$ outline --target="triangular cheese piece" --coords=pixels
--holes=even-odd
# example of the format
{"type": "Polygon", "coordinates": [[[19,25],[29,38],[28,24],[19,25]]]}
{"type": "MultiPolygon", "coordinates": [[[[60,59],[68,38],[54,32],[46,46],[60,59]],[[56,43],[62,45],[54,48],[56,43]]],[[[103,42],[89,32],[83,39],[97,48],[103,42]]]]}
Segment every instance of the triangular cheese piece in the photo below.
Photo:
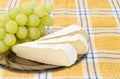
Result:
{"type": "MultiPolygon", "coordinates": [[[[78,54],[83,54],[87,53],[88,49],[88,45],[86,40],[82,35],[78,34],[71,36],[64,36],[59,38],[55,38],[46,40],[38,40],[33,42],[36,42],[38,44],[70,44],[74,47],[78,54]]],[[[33,43],[32,41],[31,43],[33,43]]]]}
{"type": "Polygon", "coordinates": [[[75,62],[77,59],[77,53],[75,49],[69,44],[51,44],[53,45],[49,44],[41,44],[31,43],[33,44],[29,43],[22,43],[24,44],[20,44],[13,46],[13,48],[12,49],[14,53],[16,53],[17,56],[27,59],[43,63],[48,64],[63,66],[70,66],[75,63],[75,62]]]}
{"type": "Polygon", "coordinates": [[[75,34],[79,34],[83,35],[86,39],[87,41],[89,39],[88,34],[84,29],[77,25],[73,25],[69,26],[60,30],[56,31],[56,32],[49,34],[37,40],[43,40],[50,39],[57,38],[65,36],[71,36],[75,34]]]}

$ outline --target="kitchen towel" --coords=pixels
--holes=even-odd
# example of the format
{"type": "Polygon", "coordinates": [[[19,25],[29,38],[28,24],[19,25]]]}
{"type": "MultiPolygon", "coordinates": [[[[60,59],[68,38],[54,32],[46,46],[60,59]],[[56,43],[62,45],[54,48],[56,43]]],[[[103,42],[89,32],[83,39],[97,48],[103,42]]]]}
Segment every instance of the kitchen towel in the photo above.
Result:
{"type": "MultiPolygon", "coordinates": [[[[0,66],[0,79],[120,79],[120,0],[38,0],[36,1],[40,4],[45,2],[48,1],[52,2],[55,6],[55,10],[50,14],[54,19],[54,23],[53,27],[57,28],[62,27],[66,27],[72,24],[77,24],[81,27],[86,29],[89,35],[89,49],[88,53],[81,62],[69,68],[64,69],[55,71],[48,71],[36,73],[28,73],[22,72],[24,73],[10,71],[2,68],[0,66]]],[[[16,7],[22,3],[30,0],[0,0],[0,13],[7,11],[8,9],[12,7],[16,7]]],[[[52,30],[48,28],[47,30],[52,30]]]]}

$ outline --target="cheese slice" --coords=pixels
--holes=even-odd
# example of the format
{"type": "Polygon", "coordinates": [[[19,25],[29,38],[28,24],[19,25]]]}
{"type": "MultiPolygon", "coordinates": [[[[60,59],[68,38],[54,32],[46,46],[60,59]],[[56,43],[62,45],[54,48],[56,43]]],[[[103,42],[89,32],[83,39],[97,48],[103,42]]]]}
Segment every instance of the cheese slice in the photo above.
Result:
{"type": "Polygon", "coordinates": [[[47,35],[37,40],[44,40],[48,39],[57,38],[64,36],[68,36],[76,34],[80,34],[84,36],[86,39],[86,40],[90,39],[88,38],[88,34],[84,29],[77,25],[73,25],[69,26],[60,30],[57,31],[53,33],[47,35]]]}
{"type": "MultiPolygon", "coordinates": [[[[45,40],[34,41],[38,44],[66,44],[66,43],[70,44],[74,47],[78,54],[83,54],[87,53],[88,49],[88,46],[87,41],[83,36],[79,34],[76,34],[72,36],[65,36],[58,38],[56,38],[45,40]]],[[[33,43],[33,42],[32,41],[32,43],[33,43]]]]}
{"type": "Polygon", "coordinates": [[[12,49],[14,53],[16,53],[17,56],[27,59],[43,63],[48,64],[63,66],[70,66],[75,63],[75,62],[77,59],[77,53],[75,49],[69,44],[51,44],[53,45],[49,44],[41,44],[31,43],[33,44],[29,43],[22,43],[24,44],[20,44],[13,46],[13,48],[12,49]]]}

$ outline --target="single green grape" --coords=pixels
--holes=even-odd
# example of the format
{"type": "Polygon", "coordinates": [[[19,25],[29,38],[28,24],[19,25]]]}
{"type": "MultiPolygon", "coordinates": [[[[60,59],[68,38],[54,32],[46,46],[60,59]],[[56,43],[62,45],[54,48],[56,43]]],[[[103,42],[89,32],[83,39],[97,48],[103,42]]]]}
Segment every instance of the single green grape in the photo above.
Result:
{"type": "Polygon", "coordinates": [[[4,40],[0,40],[0,54],[3,53],[7,52],[7,51],[9,48],[10,47],[6,45],[3,41],[4,40]]]}
{"type": "Polygon", "coordinates": [[[30,15],[28,21],[28,25],[31,26],[38,26],[40,22],[39,16],[38,18],[36,15],[30,15]]]}
{"type": "Polygon", "coordinates": [[[36,6],[34,9],[34,10],[33,14],[39,17],[42,17],[49,14],[40,6],[36,6]]]}
{"type": "Polygon", "coordinates": [[[17,27],[18,29],[17,23],[15,21],[9,20],[11,21],[8,21],[5,27],[6,31],[9,33],[15,34],[17,31],[17,27]]]}
{"type": "Polygon", "coordinates": [[[53,24],[53,18],[51,16],[47,15],[45,16],[43,16],[40,20],[40,22],[44,25],[48,26],[52,26],[53,24]]]}
{"type": "Polygon", "coordinates": [[[18,8],[10,8],[8,11],[8,13],[11,19],[16,19],[14,18],[18,15],[19,11],[18,13],[18,8]]]}
{"type": "Polygon", "coordinates": [[[27,42],[31,42],[33,40],[29,37],[24,38],[26,39],[20,39],[21,44],[22,43],[27,42]]]}
{"type": "Polygon", "coordinates": [[[38,4],[38,3],[36,0],[32,0],[28,3],[30,3],[31,7],[35,8],[38,4]]]}
{"type": "Polygon", "coordinates": [[[26,42],[31,42],[33,40],[29,37],[27,37],[23,40],[26,42]]]}
{"type": "Polygon", "coordinates": [[[48,13],[52,12],[54,9],[54,5],[50,2],[45,2],[44,4],[43,2],[42,8],[48,13]]]}
{"type": "Polygon", "coordinates": [[[39,38],[40,36],[40,32],[38,28],[36,27],[29,27],[28,30],[28,36],[32,39],[34,40],[39,38]]]}
{"type": "Polygon", "coordinates": [[[40,24],[39,24],[38,28],[40,32],[40,36],[44,36],[46,33],[46,27],[44,25],[40,24]]]}
{"type": "Polygon", "coordinates": [[[8,46],[13,46],[16,42],[16,38],[14,34],[9,34],[9,33],[5,35],[4,39],[4,43],[8,46]]]}
{"type": "Polygon", "coordinates": [[[26,15],[22,14],[18,14],[16,17],[16,21],[18,25],[26,25],[28,19],[26,15]]]}
{"type": "Polygon", "coordinates": [[[7,24],[5,23],[10,20],[10,18],[8,14],[9,13],[4,13],[0,14],[0,26],[3,27],[7,24]]]}
{"type": "Polygon", "coordinates": [[[25,26],[21,26],[19,27],[18,28],[18,29],[16,33],[16,35],[19,39],[23,39],[27,37],[28,32],[26,27],[25,26]]]}
{"type": "Polygon", "coordinates": [[[0,39],[3,39],[6,33],[5,29],[1,27],[0,28],[0,39]]]}
{"type": "Polygon", "coordinates": [[[19,11],[24,14],[27,15],[28,15],[32,14],[33,10],[33,6],[30,6],[32,5],[28,2],[26,2],[22,3],[19,7],[19,11]]]}

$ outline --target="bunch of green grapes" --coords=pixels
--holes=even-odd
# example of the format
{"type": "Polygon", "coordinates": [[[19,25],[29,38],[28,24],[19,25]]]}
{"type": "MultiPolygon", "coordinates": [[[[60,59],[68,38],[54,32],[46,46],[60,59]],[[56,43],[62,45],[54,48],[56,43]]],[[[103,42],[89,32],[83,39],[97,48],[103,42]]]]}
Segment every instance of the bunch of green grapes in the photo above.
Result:
{"type": "Polygon", "coordinates": [[[42,36],[44,36],[46,31],[45,27],[48,26],[52,26],[53,24],[53,20],[51,16],[49,15],[54,9],[54,5],[52,3],[48,2],[44,3],[40,5],[39,6],[35,0],[31,0],[30,2],[26,2],[22,3],[19,7],[15,8],[10,8],[7,13],[4,13],[0,14],[0,53],[3,53],[8,51],[12,46],[16,44],[35,40],[41,37],[42,36]]]}

